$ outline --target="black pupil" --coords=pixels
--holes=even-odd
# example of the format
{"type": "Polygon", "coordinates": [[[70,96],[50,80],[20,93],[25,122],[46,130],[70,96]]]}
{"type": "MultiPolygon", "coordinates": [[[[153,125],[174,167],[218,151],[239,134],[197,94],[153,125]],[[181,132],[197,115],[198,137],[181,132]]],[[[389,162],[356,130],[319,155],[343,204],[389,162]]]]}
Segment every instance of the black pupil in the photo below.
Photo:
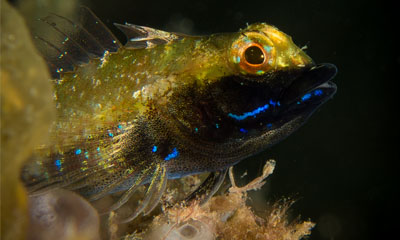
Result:
{"type": "Polygon", "coordinates": [[[264,61],[264,55],[262,51],[259,47],[255,46],[251,46],[245,50],[245,58],[248,63],[253,64],[262,64],[264,61]]]}

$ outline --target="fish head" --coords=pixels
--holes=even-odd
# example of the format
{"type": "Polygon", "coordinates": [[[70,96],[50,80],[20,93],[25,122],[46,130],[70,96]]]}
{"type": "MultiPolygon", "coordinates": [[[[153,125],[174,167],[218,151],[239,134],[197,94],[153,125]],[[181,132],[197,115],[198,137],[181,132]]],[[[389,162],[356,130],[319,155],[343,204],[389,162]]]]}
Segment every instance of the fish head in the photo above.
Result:
{"type": "Polygon", "coordinates": [[[210,155],[218,156],[235,161],[254,154],[284,139],[305,123],[312,113],[336,93],[336,85],[330,81],[336,74],[337,70],[333,64],[316,64],[302,49],[295,45],[290,37],[276,28],[265,24],[254,24],[235,34],[228,40],[224,37],[224,42],[228,42],[225,46],[225,55],[212,64],[217,70],[210,74],[205,74],[200,84],[194,84],[191,89],[186,91],[185,97],[180,99],[178,105],[187,106],[175,111],[180,114],[180,121],[189,134],[190,138],[197,140],[199,147],[209,145],[214,147],[204,148],[202,152],[210,151],[210,155]]]}

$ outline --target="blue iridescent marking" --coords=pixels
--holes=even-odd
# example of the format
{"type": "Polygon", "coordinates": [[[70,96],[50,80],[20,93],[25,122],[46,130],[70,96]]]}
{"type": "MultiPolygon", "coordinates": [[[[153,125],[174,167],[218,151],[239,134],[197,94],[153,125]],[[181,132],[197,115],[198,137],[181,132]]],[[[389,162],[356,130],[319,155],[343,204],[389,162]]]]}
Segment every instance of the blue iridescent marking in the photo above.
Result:
{"type": "Polygon", "coordinates": [[[305,101],[311,98],[311,93],[308,93],[304,95],[301,99],[303,101],[305,101]]]}
{"type": "Polygon", "coordinates": [[[269,123],[266,125],[268,129],[271,129],[272,128],[272,124],[270,123],[269,123]]]}
{"type": "Polygon", "coordinates": [[[81,154],[82,150],[81,149],[77,149],[75,152],[76,156],[77,155],[81,154]]]}
{"type": "Polygon", "coordinates": [[[269,108],[269,104],[265,104],[265,105],[254,110],[250,112],[247,112],[241,115],[237,115],[230,113],[227,115],[230,117],[240,121],[241,120],[243,120],[251,116],[255,116],[260,113],[263,112],[269,108]]]}
{"type": "Polygon", "coordinates": [[[97,152],[100,152],[100,147],[97,147],[97,152]]]}
{"type": "Polygon", "coordinates": [[[242,128],[240,128],[240,131],[243,133],[247,133],[248,131],[246,129],[242,128]]]}
{"type": "Polygon", "coordinates": [[[152,149],[153,154],[154,153],[157,152],[157,148],[158,148],[155,144],[152,149]]]}
{"type": "MultiPolygon", "coordinates": [[[[270,104],[271,105],[275,107],[277,104],[277,102],[272,100],[271,98],[269,102],[270,104]]],[[[279,103],[279,105],[280,105],[280,104],[279,103]]]]}
{"type": "Polygon", "coordinates": [[[61,160],[57,159],[55,162],[55,166],[56,165],[58,170],[62,169],[61,168],[61,164],[62,166],[61,160]]]}
{"type": "Polygon", "coordinates": [[[179,153],[177,149],[175,147],[172,152],[173,153],[168,154],[167,157],[166,156],[164,160],[167,161],[171,159],[175,158],[179,156],[179,153]]]}
{"type": "Polygon", "coordinates": [[[118,128],[121,129],[124,127],[122,125],[118,125],[118,128]]]}
{"type": "Polygon", "coordinates": [[[259,75],[265,74],[264,73],[264,71],[263,70],[259,70],[255,73],[259,75]]]}
{"type": "Polygon", "coordinates": [[[115,136],[112,134],[114,133],[109,132],[108,135],[111,137],[115,136]]]}
{"type": "Polygon", "coordinates": [[[196,133],[197,133],[199,129],[197,127],[194,129],[196,133]]]}
{"type": "Polygon", "coordinates": [[[271,47],[266,45],[265,44],[264,49],[268,52],[266,53],[270,53],[271,49],[271,47]]]}
{"type": "Polygon", "coordinates": [[[324,92],[320,89],[318,89],[314,91],[314,95],[317,96],[321,96],[323,93],[324,92]]]}
{"type": "Polygon", "coordinates": [[[215,124],[215,126],[218,130],[219,127],[219,124],[217,124],[219,123],[215,124]]]}
{"type": "Polygon", "coordinates": [[[85,158],[88,159],[89,159],[89,153],[87,151],[83,154],[85,154],[85,158]]]}

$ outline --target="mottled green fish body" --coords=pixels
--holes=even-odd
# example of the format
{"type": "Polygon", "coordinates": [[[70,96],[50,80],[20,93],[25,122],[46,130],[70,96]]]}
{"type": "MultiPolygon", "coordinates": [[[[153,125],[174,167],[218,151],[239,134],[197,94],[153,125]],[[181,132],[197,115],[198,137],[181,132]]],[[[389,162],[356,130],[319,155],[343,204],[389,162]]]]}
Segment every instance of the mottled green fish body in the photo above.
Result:
{"type": "MultiPolygon", "coordinates": [[[[106,46],[102,56],[94,57],[87,50],[90,60],[85,64],[75,64],[73,71],[65,64],[68,51],[58,50],[55,58],[48,57],[50,67],[59,79],[54,80],[54,97],[58,114],[51,131],[51,144],[40,147],[22,175],[32,192],[38,192],[56,187],[62,187],[74,189],[91,199],[96,199],[113,192],[125,191],[121,198],[111,209],[115,209],[124,204],[140,185],[149,183],[144,201],[127,221],[132,219],[142,212],[146,215],[156,206],[165,188],[167,179],[203,172],[213,172],[201,187],[210,194],[214,193],[224,178],[227,168],[283,139],[304,123],[315,110],[335,93],[337,87],[329,80],[336,74],[336,68],[330,64],[317,65],[299,48],[292,42],[291,38],[274,27],[266,24],[254,24],[236,33],[218,34],[207,36],[186,36],[134,25],[116,25],[128,36],[128,43],[122,47],[107,29],[103,31],[116,47],[108,51],[106,46]]],[[[68,46],[68,41],[80,42],[67,33],[62,46],[68,46]]],[[[101,24],[89,10],[84,9],[89,16],[101,24]]],[[[73,63],[78,53],[68,61],[73,63]]]]}

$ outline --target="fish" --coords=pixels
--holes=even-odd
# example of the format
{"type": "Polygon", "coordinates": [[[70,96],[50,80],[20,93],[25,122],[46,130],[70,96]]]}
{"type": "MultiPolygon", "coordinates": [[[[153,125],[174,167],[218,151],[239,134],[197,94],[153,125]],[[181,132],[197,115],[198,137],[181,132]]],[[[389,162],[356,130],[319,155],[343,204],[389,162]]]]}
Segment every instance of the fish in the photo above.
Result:
{"type": "Polygon", "coordinates": [[[337,87],[332,81],[337,72],[335,65],[328,63],[317,64],[287,35],[274,26],[263,23],[251,24],[237,32],[195,36],[165,31],[127,23],[114,25],[126,35],[128,41],[123,45],[90,9],[83,7],[79,10],[80,19],[76,21],[54,14],[41,19],[42,23],[49,28],[47,34],[34,36],[35,43],[48,64],[52,79],[57,116],[49,131],[50,143],[38,146],[23,170],[21,176],[30,194],[41,193],[56,188],[72,189],[92,201],[114,193],[121,192],[120,198],[110,207],[110,211],[118,209],[130,199],[140,186],[147,185],[143,199],[132,214],[119,222],[128,222],[140,215],[147,215],[157,206],[169,180],[200,173],[209,173],[208,178],[186,199],[191,200],[198,198],[204,203],[216,192],[223,182],[228,168],[283,140],[306,122],[313,113],[336,93],[337,87]]]}

